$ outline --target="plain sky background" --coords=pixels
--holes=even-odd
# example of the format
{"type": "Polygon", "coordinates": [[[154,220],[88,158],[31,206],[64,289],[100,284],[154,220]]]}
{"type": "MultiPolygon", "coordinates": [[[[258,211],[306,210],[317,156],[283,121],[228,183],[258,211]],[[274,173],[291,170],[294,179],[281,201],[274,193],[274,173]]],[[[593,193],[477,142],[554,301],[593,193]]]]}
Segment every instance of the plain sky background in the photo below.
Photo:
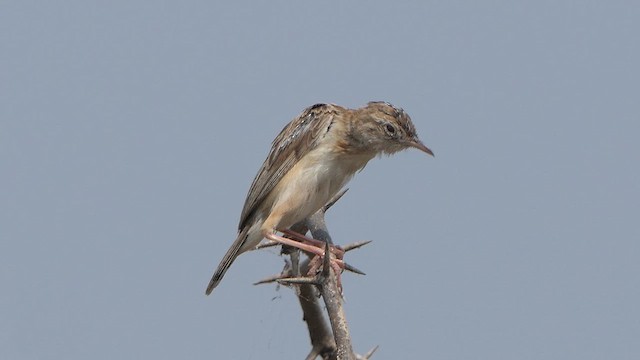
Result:
{"type": "Polygon", "coordinates": [[[435,151],[435,159],[414,150],[372,161],[350,184],[351,191],[328,213],[328,225],[337,243],[374,239],[374,243],[347,256],[349,262],[368,273],[366,277],[344,274],[346,309],[357,352],[381,345],[376,359],[640,359],[640,68],[640,3],[636,1],[330,1],[244,1],[2,1],[0,12],[0,359],[301,359],[311,347],[292,290],[250,284],[281,270],[283,262],[274,249],[242,255],[212,297],[203,293],[215,266],[234,238],[245,195],[277,132],[306,106],[323,101],[356,108],[371,100],[387,100],[409,112],[424,143],[435,151]]]}

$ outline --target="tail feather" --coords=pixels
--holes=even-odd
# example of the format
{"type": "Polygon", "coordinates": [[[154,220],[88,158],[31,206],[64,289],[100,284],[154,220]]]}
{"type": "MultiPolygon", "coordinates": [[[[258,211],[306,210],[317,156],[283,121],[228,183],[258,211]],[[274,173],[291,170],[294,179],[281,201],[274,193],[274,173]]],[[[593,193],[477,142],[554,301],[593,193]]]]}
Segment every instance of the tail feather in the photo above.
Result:
{"type": "Polygon", "coordinates": [[[247,236],[247,230],[242,230],[234,242],[231,246],[227,251],[217,268],[210,281],[206,289],[205,294],[210,295],[214,288],[219,284],[226,272],[232,264],[235,259],[242,253],[241,249],[245,243],[247,236]]]}

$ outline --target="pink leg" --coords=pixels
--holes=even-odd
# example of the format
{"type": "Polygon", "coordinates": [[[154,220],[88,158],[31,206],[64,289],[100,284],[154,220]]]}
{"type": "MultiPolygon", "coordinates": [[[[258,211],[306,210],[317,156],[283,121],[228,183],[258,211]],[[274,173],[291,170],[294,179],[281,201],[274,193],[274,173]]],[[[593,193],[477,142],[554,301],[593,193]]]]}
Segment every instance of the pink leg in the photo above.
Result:
{"type": "MultiPolygon", "coordinates": [[[[324,247],[321,248],[301,242],[287,238],[277,235],[274,233],[265,233],[265,238],[287,245],[309,252],[322,257],[324,256],[324,247]]],[[[340,259],[330,259],[338,264],[342,268],[344,268],[344,262],[340,259]]],[[[318,241],[317,239],[313,241],[318,241]]],[[[321,242],[323,244],[325,243],[321,242]]]]}
{"type": "MultiPolygon", "coordinates": [[[[293,239],[300,241],[309,243],[316,247],[323,249],[325,248],[325,242],[311,238],[299,233],[289,229],[281,230],[282,233],[287,235],[293,239]]],[[[344,255],[344,251],[340,247],[336,245],[330,245],[330,250],[338,259],[342,259],[344,255]]]]}
{"type": "MultiPolygon", "coordinates": [[[[325,242],[309,238],[303,235],[286,228],[286,230],[281,231],[292,239],[283,237],[271,232],[264,234],[264,238],[300,249],[316,255],[310,262],[309,275],[315,275],[322,263],[321,261],[325,255],[325,242]]],[[[346,265],[342,259],[344,251],[340,248],[331,244],[330,251],[333,255],[330,259],[330,264],[336,275],[336,283],[341,294],[342,292],[341,274],[346,265]]]]}

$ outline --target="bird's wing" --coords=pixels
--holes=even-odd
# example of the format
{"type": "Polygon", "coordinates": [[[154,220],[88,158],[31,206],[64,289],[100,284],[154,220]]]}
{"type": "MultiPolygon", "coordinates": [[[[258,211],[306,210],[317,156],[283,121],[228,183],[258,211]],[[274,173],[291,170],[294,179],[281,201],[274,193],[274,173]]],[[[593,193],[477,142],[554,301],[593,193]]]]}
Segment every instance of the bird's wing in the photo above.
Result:
{"type": "Polygon", "coordinates": [[[316,147],[321,139],[330,128],[335,116],[346,109],[336,105],[324,104],[316,104],[307,108],[284,128],[274,140],[269,154],[252,183],[243,208],[239,224],[239,231],[247,225],[248,220],[286,173],[305,155],[316,147]]]}

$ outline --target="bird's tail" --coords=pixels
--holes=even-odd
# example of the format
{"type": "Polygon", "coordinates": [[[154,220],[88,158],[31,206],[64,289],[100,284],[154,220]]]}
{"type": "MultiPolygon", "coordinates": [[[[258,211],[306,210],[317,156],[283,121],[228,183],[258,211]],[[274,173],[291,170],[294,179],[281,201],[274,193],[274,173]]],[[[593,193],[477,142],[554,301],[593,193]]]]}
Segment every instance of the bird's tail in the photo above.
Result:
{"type": "Polygon", "coordinates": [[[206,295],[210,295],[214,288],[219,284],[226,272],[232,264],[235,259],[243,252],[242,248],[245,243],[247,236],[248,229],[246,228],[240,232],[238,236],[234,242],[228,250],[221,261],[211,279],[205,291],[206,295]]]}

